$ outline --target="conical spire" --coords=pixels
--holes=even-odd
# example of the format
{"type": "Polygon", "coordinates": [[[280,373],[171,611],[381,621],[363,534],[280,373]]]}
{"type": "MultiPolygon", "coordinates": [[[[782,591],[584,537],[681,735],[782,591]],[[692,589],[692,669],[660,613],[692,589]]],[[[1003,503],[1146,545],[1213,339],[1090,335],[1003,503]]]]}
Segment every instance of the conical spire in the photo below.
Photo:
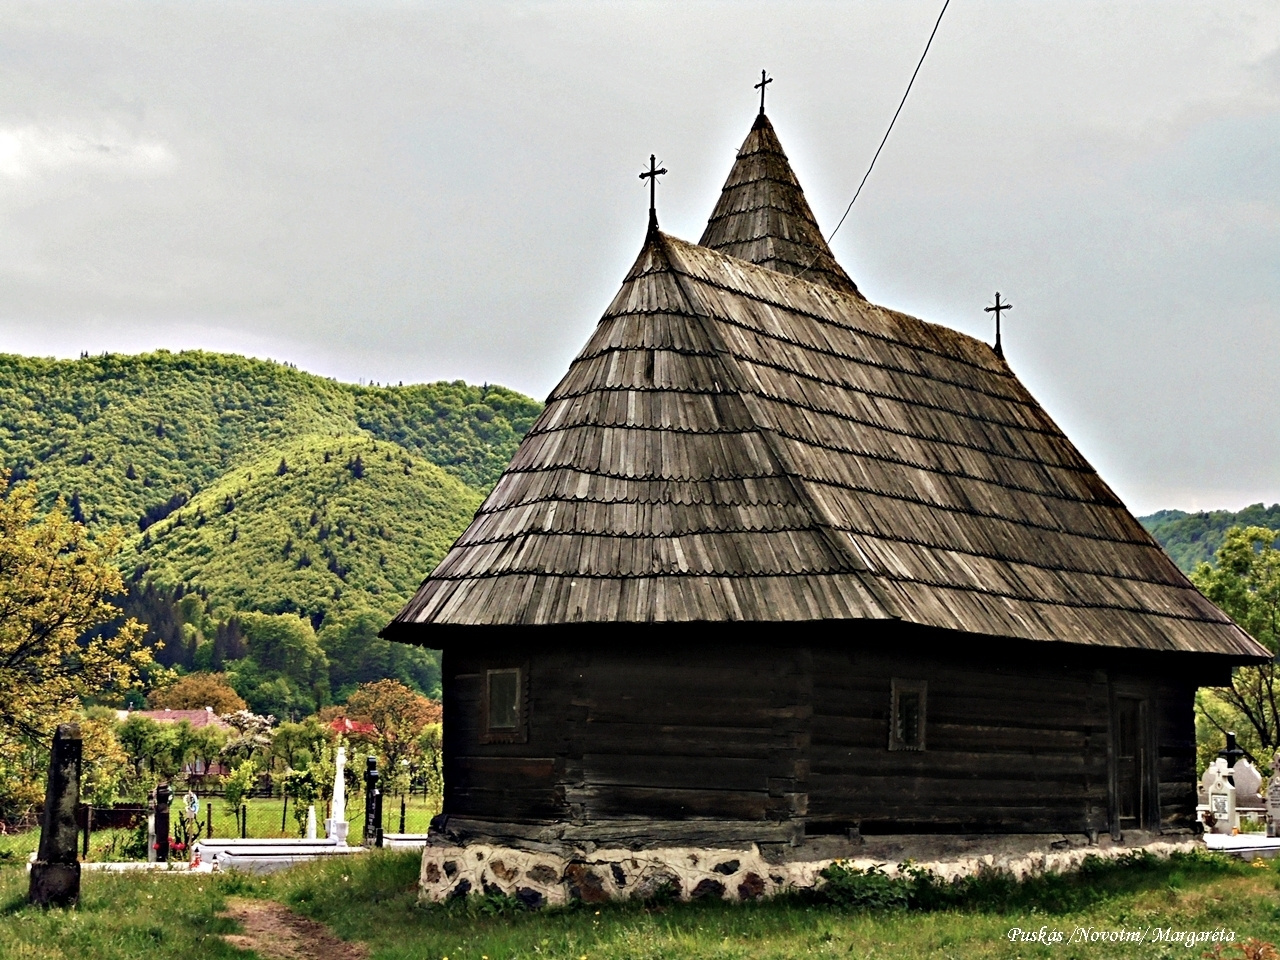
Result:
{"type": "Polygon", "coordinates": [[[699,244],[773,270],[793,274],[861,298],[858,288],[835,259],[820,230],[767,115],[761,111],[742,146],[699,244]]]}

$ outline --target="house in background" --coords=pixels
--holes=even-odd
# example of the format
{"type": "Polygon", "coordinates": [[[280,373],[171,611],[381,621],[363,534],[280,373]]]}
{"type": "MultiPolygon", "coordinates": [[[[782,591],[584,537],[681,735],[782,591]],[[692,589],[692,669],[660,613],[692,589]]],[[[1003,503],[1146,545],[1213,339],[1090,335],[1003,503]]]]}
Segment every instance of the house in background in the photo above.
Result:
{"type": "MultiPolygon", "coordinates": [[[[132,717],[140,717],[159,723],[187,723],[193,730],[208,727],[212,727],[231,732],[233,727],[214,712],[212,706],[201,709],[174,709],[168,708],[149,710],[116,710],[117,719],[122,722],[132,717]]],[[[207,762],[201,758],[195,758],[183,764],[181,776],[188,779],[201,779],[207,776],[218,777],[226,776],[231,772],[227,766],[217,761],[207,762]]]]}
{"type": "Polygon", "coordinates": [[[229,731],[234,728],[214,712],[212,706],[201,709],[174,709],[168,708],[149,710],[116,710],[117,719],[122,722],[132,717],[139,717],[162,723],[175,723],[186,722],[194,729],[210,726],[229,731]]]}
{"type": "Polygon", "coordinates": [[[445,794],[438,838],[522,847],[787,844],[903,833],[1065,833],[1090,836],[1192,830],[1195,802],[1193,697],[1197,686],[1225,684],[1233,667],[1270,656],[1191,585],[987,343],[868,302],[829,251],[763,108],[741,150],[699,245],[661,233],[653,213],[643,248],[617,295],[471,524],[383,635],[443,651],[445,794]]]}

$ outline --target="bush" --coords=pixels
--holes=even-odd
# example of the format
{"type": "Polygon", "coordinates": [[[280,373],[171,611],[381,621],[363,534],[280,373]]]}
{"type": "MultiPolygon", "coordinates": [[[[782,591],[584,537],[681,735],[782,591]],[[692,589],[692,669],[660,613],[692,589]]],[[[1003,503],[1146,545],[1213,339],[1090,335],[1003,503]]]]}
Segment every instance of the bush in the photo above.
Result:
{"type": "Polygon", "coordinates": [[[821,876],[826,882],[820,889],[820,896],[828,902],[841,906],[872,909],[905,908],[910,905],[913,883],[910,878],[901,876],[890,877],[879,866],[866,869],[852,868],[838,861],[822,871],[821,876]]]}
{"type": "Polygon", "coordinates": [[[825,883],[812,894],[818,901],[849,908],[933,910],[955,909],[1002,910],[1018,909],[1060,913],[1080,909],[1119,893],[1128,892],[1145,887],[1177,885],[1183,875],[1216,875],[1232,870],[1235,864],[1227,857],[1202,851],[1173,854],[1165,861],[1142,849],[1113,859],[1087,856],[1075,872],[1042,874],[1019,881],[1005,871],[987,868],[977,874],[948,881],[908,861],[899,865],[899,875],[891,877],[880,868],[858,869],[838,860],[820,873],[825,883]]]}

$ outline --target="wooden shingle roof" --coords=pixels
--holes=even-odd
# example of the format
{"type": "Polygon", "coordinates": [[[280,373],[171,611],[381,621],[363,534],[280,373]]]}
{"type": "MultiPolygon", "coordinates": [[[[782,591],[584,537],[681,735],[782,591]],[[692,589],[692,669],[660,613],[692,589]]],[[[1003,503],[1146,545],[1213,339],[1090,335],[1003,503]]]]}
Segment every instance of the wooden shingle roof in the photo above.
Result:
{"type": "Polygon", "coordinates": [[[765,114],[760,113],[742,146],[699,243],[714,250],[772,269],[793,275],[860,297],[857,287],[836,260],[822,234],[773,127],[765,114]]]}
{"type": "Polygon", "coordinates": [[[472,523],[389,628],[388,635],[434,644],[431,627],[633,622],[896,620],[977,634],[1122,648],[1221,654],[1244,660],[1268,654],[1190,584],[986,343],[878,306],[828,283],[810,282],[654,231],[607,311],[472,523]]]}

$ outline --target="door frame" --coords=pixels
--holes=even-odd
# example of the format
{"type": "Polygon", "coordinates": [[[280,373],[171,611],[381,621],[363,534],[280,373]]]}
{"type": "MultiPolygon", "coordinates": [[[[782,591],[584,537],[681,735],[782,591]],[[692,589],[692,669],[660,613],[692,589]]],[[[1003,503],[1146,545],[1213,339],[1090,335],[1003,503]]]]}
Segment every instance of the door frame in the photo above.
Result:
{"type": "Polygon", "coordinates": [[[1132,682],[1114,681],[1109,684],[1108,735],[1107,740],[1108,775],[1108,818],[1112,839],[1119,841],[1123,837],[1119,813],[1119,776],[1117,750],[1117,740],[1119,724],[1119,701],[1132,700],[1138,703],[1138,734],[1141,751],[1138,768],[1142,793],[1137,826],[1129,828],[1161,833],[1158,767],[1158,741],[1155,729],[1155,698],[1149,685],[1132,682]]]}

